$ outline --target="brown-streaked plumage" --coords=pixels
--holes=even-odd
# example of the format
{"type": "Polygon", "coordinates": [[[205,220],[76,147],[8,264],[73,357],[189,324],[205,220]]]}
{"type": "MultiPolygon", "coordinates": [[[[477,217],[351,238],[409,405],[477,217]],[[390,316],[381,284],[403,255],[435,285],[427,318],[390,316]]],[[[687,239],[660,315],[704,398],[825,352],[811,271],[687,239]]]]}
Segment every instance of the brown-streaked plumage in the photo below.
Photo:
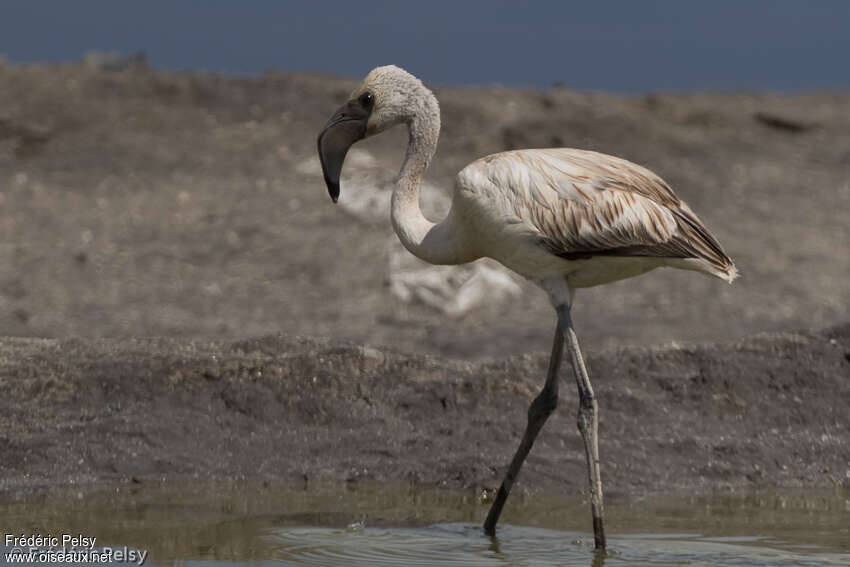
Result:
{"type": "Polygon", "coordinates": [[[570,314],[574,290],[632,277],[662,266],[698,271],[731,282],[738,274],[733,262],[695,214],[660,177],[645,168],[613,156],[576,149],[534,149],[505,152],[484,157],[465,167],[457,176],[451,209],[445,220],[435,224],[424,217],[419,207],[419,186],[435,150],[441,125],[437,98],[415,77],[393,65],[372,70],[322,130],[317,143],[327,187],[334,202],[339,198],[341,171],[348,148],[359,140],[404,123],[410,132],[407,151],[392,198],[391,221],[400,240],[411,253],[432,264],[458,264],[489,256],[545,289],[558,316],[545,385],[529,407],[527,427],[483,527],[492,536],[503,506],[540,429],[557,405],[559,372],[565,341],[568,347],[579,393],[578,424],[586,450],[595,546],[598,551],[606,547],[601,479],[599,466],[597,404],[582,357],[570,314]]]}

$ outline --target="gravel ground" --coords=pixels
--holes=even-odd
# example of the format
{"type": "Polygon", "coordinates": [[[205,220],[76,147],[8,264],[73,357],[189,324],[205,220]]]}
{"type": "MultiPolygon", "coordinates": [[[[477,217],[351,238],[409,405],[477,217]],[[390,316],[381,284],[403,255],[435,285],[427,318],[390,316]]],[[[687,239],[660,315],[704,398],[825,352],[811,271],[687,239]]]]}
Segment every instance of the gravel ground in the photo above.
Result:
{"type": "MultiPolygon", "coordinates": [[[[71,485],[96,487],[115,483],[197,479],[242,479],[300,483],[312,481],[403,481],[421,485],[495,490],[524,429],[526,409],[542,383],[548,357],[542,354],[520,356],[493,363],[454,362],[425,355],[411,355],[325,340],[277,337],[232,342],[191,342],[183,340],[3,339],[0,343],[0,453],[0,492],[10,493],[71,485]]],[[[817,332],[770,334],[721,344],[621,348],[591,355],[587,363],[600,404],[600,450],[605,488],[613,495],[757,488],[850,486],[850,325],[817,332]]],[[[519,490],[584,491],[586,482],[584,455],[574,416],[578,401],[568,373],[560,405],[540,435],[517,486],[519,490]]]]}

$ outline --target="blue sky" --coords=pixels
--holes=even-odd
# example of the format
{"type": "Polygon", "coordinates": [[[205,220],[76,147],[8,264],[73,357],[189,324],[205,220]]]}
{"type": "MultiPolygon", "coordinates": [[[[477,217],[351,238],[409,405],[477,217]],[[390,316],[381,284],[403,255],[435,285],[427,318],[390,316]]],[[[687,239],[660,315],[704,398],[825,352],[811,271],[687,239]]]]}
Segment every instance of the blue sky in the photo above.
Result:
{"type": "Polygon", "coordinates": [[[741,89],[801,90],[850,87],[850,1],[836,0],[789,1],[725,0],[701,1],[671,0],[575,2],[557,1],[524,2],[493,0],[368,1],[160,1],[79,0],[75,1],[5,0],[0,21],[0,52],[13,62],[53,62],[78,60],[89,50],[145,51],[152,66],[256,74],[268,69],[312,71],[359,77],[376,65],[392,63],[402,66],[430,82],[446,84],[493,84],[545,86],[558,82],[577,88],[630,92],[662,90],[741,89]]]}

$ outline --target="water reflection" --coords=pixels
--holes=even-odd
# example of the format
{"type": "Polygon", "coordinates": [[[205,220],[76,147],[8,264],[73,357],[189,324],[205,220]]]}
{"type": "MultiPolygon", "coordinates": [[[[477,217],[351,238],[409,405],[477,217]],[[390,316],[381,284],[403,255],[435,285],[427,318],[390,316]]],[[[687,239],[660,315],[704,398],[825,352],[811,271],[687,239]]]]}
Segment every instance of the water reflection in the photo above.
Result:
{"type": "Polygon", "coordinates": [[[596,567],[626,565],[850,565],[850,490],[753,494],[606,502],[611,547],[607,554],[594,554],[586,503],[577,498],[528,497],[512,499],[495,538],[485,536],[480,524],[490,503],[480,493],[419,489],[410,486],[362,485],[313,485],[294,488],[244,483],[217,484],[199,483],[182,485],[136,486],[95,493],[65,492],[32,496],[0,502],[0,527],[7,533],[80,533],[98,538],[98,545],[123,545],[149,550],[153,565],[225,565],[263,561],[280,566],[320,565],[576,565],[596,567]]]}
{"type": "Polygon", "coordinates": [[[521,566],[572,565],[584,567],[627,565],[693,565],[770,567],[810,565],[847,565],[850,554],[834,553],[811,549],[804,553],[764,546],[761,538],[746,537],[724,538],[706,538],[692,534],[638,534],[612,538],[610,551],[604,554],[594,553],[591,539],[585,540],[585,534],[535,528],[506,526],[497,542],[485,538],[479,526],[466,524],[441,524],[422,528],[386,528],[368,529],[356,534],[325,528],[282,529],[270,536],[278,548],[274,558],[278,566],[296,566],[342,565],[351,566],[487,566],[521,566]]]}
{"type": "MultiPolygon", "coordinates": [[[[608,552],[598,552],[594,550],[592,555],[592,559],[590,563],[591,567],[603,567],[608,556],[608,552]]],[[[502,552],[501,545],[501,541],[499,536],[489,536],[490,541],[491,542],[487,550],[498,556],[506,555],[502,552]]],[[[582,542],[580,537],[576,537],[571,543],[576,546],[581,546],[582,542]]],[[[563,539],[569,534],[562,533],[558,536],[563,539]]],[[[559,555],[558,559],[563,561],[563,555],[559,555]]],[[[508,528],[513,531],[513,527],[508,528]]]]}

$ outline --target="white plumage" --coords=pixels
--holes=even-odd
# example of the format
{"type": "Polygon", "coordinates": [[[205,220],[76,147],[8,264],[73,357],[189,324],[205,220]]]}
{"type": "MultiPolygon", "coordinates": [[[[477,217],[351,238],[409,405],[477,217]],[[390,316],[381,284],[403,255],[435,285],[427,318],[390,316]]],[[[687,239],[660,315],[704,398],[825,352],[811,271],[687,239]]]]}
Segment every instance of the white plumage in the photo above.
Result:
{"type": "Polygon", "coordinates": [[[471,163],[458,174],[454,204],[475,226],[476,237],[489,245],[485,253],[533,281],[563,275],[571,288],[593,286],[640,274],[657,267],[666,266],[697,270],[732,282],[738,272],[720,246],[686,204],[677,197],[662,179],[647,169],[622,159],[594,152],[562,148],[512,151],[488,156],[471,163]]]}

